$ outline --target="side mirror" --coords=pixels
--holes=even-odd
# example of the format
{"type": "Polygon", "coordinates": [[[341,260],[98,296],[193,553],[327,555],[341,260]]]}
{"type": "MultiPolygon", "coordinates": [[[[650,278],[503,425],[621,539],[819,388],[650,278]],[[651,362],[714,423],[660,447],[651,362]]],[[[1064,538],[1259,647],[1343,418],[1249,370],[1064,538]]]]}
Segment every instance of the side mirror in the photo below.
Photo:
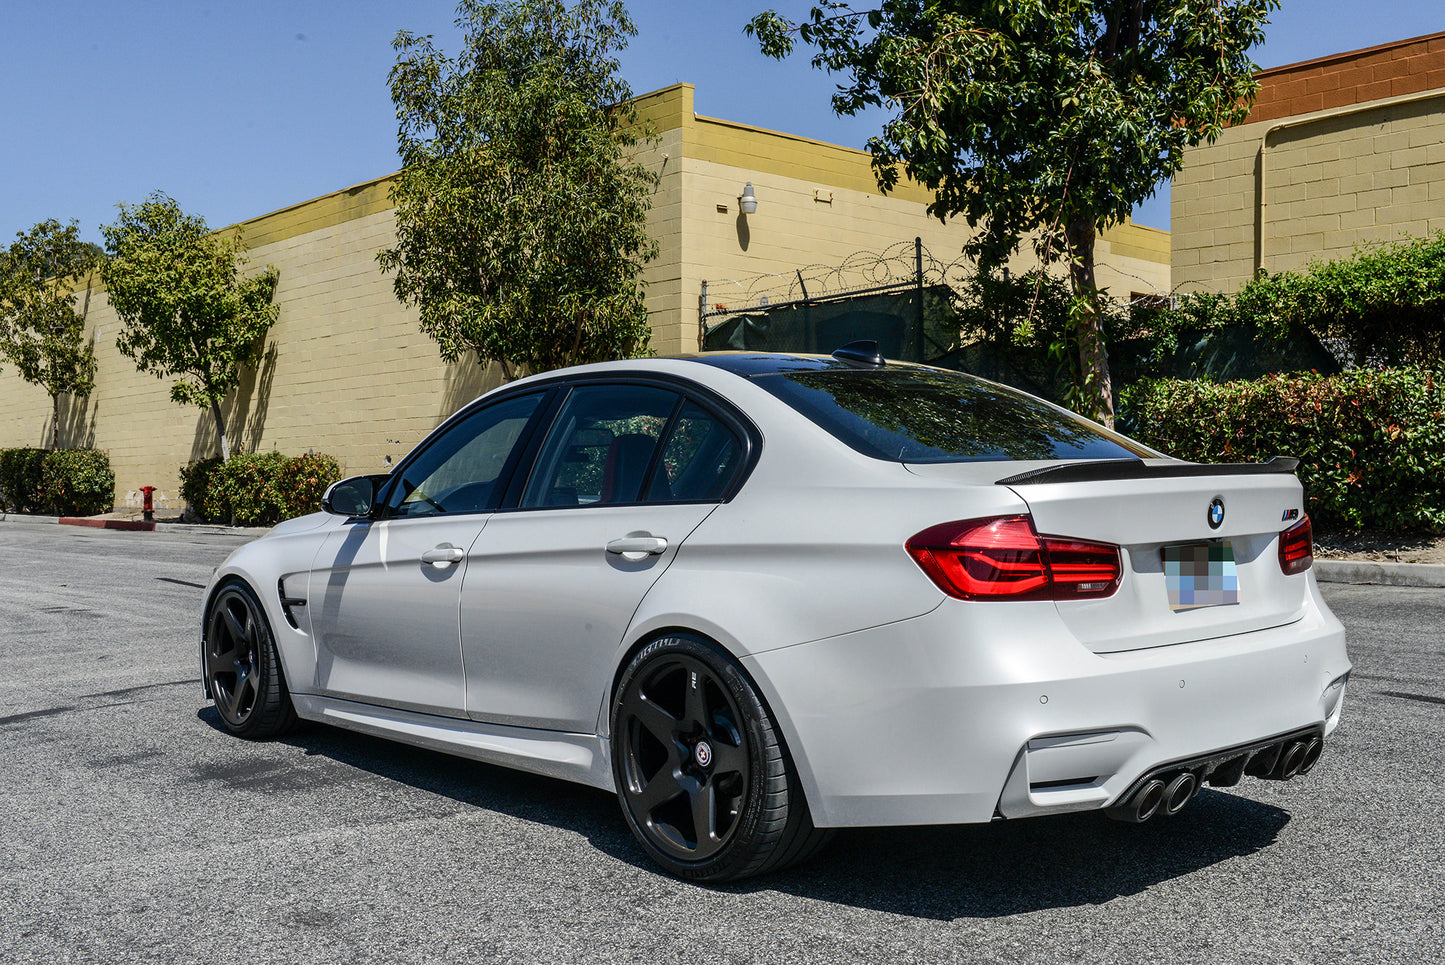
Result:
{"type": "Polygon", "coordinates": [[[338,482],[329,487],[322,499],[322,508],[325,512],[350,518],[366,517],[371,515],[382,482],[388,478],[386,475],[376,476],[368,475],[351,477],[338,482]]]}

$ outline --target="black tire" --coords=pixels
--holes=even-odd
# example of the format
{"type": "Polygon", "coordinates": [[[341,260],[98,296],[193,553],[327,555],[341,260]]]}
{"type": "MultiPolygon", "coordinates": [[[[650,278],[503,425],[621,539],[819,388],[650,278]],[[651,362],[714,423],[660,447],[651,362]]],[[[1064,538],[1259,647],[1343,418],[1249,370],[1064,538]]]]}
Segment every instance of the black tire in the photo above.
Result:
{"type": "Polygon", "coordinates": [[[205,620],[204,666],[207,686],[224,727],[231,733],[247,739],[258,740],[280,737],[295,728],[297,719],[280,664],[271,628],[254,590],[238,579],[224,583],[212,598],[205,620]]]}
{"type": "Polygon", "coordinates": [[[621,676],[611,705],[612,769],[625,820],[648,854],[672,876],[700,882],[731,881],[780,869],[810,857],[830,839],[831,831],[815,829],[797,775],[778,729],[755,688],[736,661],[712,643],[696,636],[674,635],[652,641],[633,656],[621,676]]]}

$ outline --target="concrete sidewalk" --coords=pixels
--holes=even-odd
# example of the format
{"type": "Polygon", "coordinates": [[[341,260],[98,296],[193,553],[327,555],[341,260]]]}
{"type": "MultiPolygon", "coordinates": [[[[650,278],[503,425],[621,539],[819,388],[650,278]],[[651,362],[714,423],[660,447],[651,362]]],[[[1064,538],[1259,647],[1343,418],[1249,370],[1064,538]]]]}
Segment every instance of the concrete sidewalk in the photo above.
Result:
{"type": "Polygon", "coordinates": [[[94,517],[65,517],[0,513],[0,522],[25,525],[46,524],[63,524],[122,530],[245,536],[258,537],[268,532],[271,527],[236,527],[208,524],[192,524],[171,520],[146,523],[140,519],[140,513],[110,514],[94,517]]]}

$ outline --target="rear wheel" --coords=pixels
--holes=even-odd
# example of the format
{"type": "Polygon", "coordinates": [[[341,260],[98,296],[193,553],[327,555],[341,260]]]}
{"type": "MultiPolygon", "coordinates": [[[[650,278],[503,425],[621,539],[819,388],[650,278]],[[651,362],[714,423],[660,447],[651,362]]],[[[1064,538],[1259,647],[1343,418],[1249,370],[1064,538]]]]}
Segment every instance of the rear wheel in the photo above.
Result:
{"type": "Polygon", "coordinates": [[[777,728],[751,682],[732,658],[700,637],[670,636],[648,643],[629,663],[619,683],[612,708],[612,762],[615,781],[627,822],[650,856],[675,876],[701,881],[733,880],[777,869],[809,857],[827,841],[830,833],[814,829],[798,780],[777,728]]]}
{"type": "Polygon", "coordinates": [[[297,719],[282,673],[273,637],[259,600],[245,583],[234,580],[223,585],[213,598],[205,622],[205,670],[209,689],[224,727],[233,734],[250,739],[263,739],[281,736],[295,726],[297,719]]]}

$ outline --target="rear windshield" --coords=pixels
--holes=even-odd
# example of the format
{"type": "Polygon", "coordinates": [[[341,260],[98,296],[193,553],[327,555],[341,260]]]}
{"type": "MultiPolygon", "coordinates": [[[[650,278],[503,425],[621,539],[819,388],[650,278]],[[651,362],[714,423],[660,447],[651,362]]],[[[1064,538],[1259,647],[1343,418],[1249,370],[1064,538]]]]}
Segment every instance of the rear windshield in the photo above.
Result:
{"type": "Polygon", "coordinates": [[[872,370],[836,369],[786,372],[757,376],[752,380],[854,449],[878,459],[910,463],[939,463],[1016,460],[1143,458],[1157,455],[1148,449],[1097,424],[1019,392],[960,373],[921,368],[888,368],[872,370]]]}

